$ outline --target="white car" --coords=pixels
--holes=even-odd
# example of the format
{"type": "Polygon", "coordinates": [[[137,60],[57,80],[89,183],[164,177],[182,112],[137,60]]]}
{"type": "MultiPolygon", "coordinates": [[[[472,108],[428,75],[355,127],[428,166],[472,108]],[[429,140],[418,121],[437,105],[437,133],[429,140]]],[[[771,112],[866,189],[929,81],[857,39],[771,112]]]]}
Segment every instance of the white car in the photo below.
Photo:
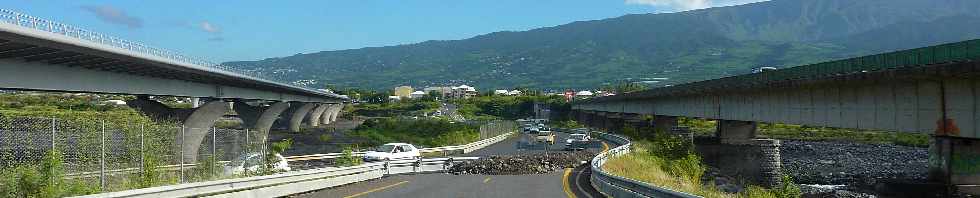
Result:
{"type": "Polygon", "coordinates": [[[418,149],[414,146],[410,144],[404,143],[389,143],[380,146],[369,152],[363,155],[363,161],[382,161],[395,160],[418,159],[422,157],[418,149]]]}
{"type": "MultiPolygon", "coordinates": [[[[251,154],[242,155],[225,166],[225,173],[228,175],[239,175],[244,174],[247,169],[249,172],[254,173],[260,170],[263,166],[264,162],[261,153],[249,153],[251,154]]],[[[273,171],[280,172],[290,171],[291,169],[288,165],[287,161],[283,156],[279,154],[275,154],[276,161],[273,167],[273,171]]]]}
{"type": "Polygon", "coordinates": [[[581,150],[587,148],[590,142],[591,141],[589,136],[588,135],[579,133],[580,134],[571,134],[566,140],[566,149],[573,150],[581,150]]]}

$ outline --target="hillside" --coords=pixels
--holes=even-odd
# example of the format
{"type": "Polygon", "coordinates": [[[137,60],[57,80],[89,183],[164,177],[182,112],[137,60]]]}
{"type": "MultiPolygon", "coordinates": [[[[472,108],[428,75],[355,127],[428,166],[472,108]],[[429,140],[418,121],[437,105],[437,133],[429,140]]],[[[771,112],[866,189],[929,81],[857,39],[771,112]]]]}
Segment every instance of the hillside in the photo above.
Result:
{"type": "Polygon", "coordinates": [[[416,86],[465,83],[484,89],[524,86],[549,89],[590,88],[622,80],[651,82],[653,78],[671,78],[667,81],[652,84],[658,86],[745,73],[758,66],[788,66],[846,57],[976,38],[980,37],[980,13],[973,11],[980,7],[980,0],[774,0],[751,4],[663,14],[638,14],[600,20],[574,22],[563,25],[518,32],[497,32],[462,40],[444,41],[429,41],[416,44],[321,52],[255,61],[230,62],[230,64],[264,72],[281,72],[295,80],[316,80],[320,86],[353,87],[384,89],[406,84],[416,86]]]}

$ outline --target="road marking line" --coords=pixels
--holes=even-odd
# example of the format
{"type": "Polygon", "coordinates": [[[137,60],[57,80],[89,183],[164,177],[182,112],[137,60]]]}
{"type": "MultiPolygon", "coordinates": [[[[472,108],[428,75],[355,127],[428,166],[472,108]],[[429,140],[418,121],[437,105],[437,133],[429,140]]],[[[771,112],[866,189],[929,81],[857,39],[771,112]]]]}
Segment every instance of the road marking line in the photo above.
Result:
{"type": "Polygon", "coordinates": [[[601,152],[605,152],[609,150],[609,147],[607,143],[605,142],[601,142],[603,146],[603,151],[601,152]]]}
{"type": "Polygon", "coordinates": [[[406,183],[410,182],[408,181],[403,181],[390,185],[381,187],[373,189],[363,192],[348,196],[344,197],[345,198],[352,198],[365,195],[370,193],[382,190],[396,186],[406,183]]]}
{"type": "Polygon", "coordinates": [[[577,198],[571,190],[570,187],[568,179],[570,174],[572,170],[572,168],[566,168],[564,172],[562,181],[563,183],[563,190],[569,198],[577,198]]]}
{"type": "Polygon", "coordinates": [[[584,193],[588,198],[595,198],[589,193],[588,193],[582,185],[580,178],[581,178],[585,170],[585,168],[589,168],[587,166],[580,171],[578,173],[576,176],[574,181],[576,181],[576,186],[580,192],[584,193]]]}
{"type": "Polygon", "coordinates": [[[487,183],[492,179],[489,177],[488,177],[484,179],[483,182],[484,183],[486,184],[487,183]]]}

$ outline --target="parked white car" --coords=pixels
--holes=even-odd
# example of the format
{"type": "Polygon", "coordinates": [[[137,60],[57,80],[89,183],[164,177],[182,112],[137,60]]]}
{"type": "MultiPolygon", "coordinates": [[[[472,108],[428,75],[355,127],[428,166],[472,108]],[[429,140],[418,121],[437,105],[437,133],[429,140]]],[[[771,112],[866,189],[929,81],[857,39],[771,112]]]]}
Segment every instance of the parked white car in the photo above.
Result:
{"type": "Polygon", "coordinates": [[[410,144],[404,143],[390,143],[379,146],[372,151],[370,151],[363,155],[363,161],[382,161],[395,160],[418,159],[422,157],[418,149],[414,146],[410,144]]]}
{"type": "MultiPolygon", "coordinates": [[[[262,167],[264,163],[261,153],[249,153],[251,154],[242,155],[235,159],[225,166],[225,173],[229,175],[237,175],[244,174],[246,170],[253,173],[259,171],[262,167]]],[[[273,171],[280,172],[290,171],[291,169],[288,165],[287,161],[283,156],[279,154],[275,154],[276,161],[273,167],[273,171]]]]}

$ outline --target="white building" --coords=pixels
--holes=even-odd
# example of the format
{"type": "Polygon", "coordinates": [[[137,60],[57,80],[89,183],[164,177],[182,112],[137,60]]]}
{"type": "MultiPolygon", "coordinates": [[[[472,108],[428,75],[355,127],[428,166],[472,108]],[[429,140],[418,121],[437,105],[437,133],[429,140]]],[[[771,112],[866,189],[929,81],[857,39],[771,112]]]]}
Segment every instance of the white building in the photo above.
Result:
{"type": "Polygon", "coordinates": [[[475,88],[464,84],[460,86],[456,87],[452,87],[452,92],[451,96],[454,98],[469,98],[477,95],[478,93],[475,88]]]}
{"type": "Polygon", "coordinates": [[[426,94],[426,92],[420,91],[415,91],[410,94],[410,98],[416,99],[417,98],[421,98],[425,96],[426,94]]]}
{"type": "Polygon", "coordinates": [[[505,95],[509,92],[506,90],[495,90],[494,93],[494,95],[505,95]]]}

